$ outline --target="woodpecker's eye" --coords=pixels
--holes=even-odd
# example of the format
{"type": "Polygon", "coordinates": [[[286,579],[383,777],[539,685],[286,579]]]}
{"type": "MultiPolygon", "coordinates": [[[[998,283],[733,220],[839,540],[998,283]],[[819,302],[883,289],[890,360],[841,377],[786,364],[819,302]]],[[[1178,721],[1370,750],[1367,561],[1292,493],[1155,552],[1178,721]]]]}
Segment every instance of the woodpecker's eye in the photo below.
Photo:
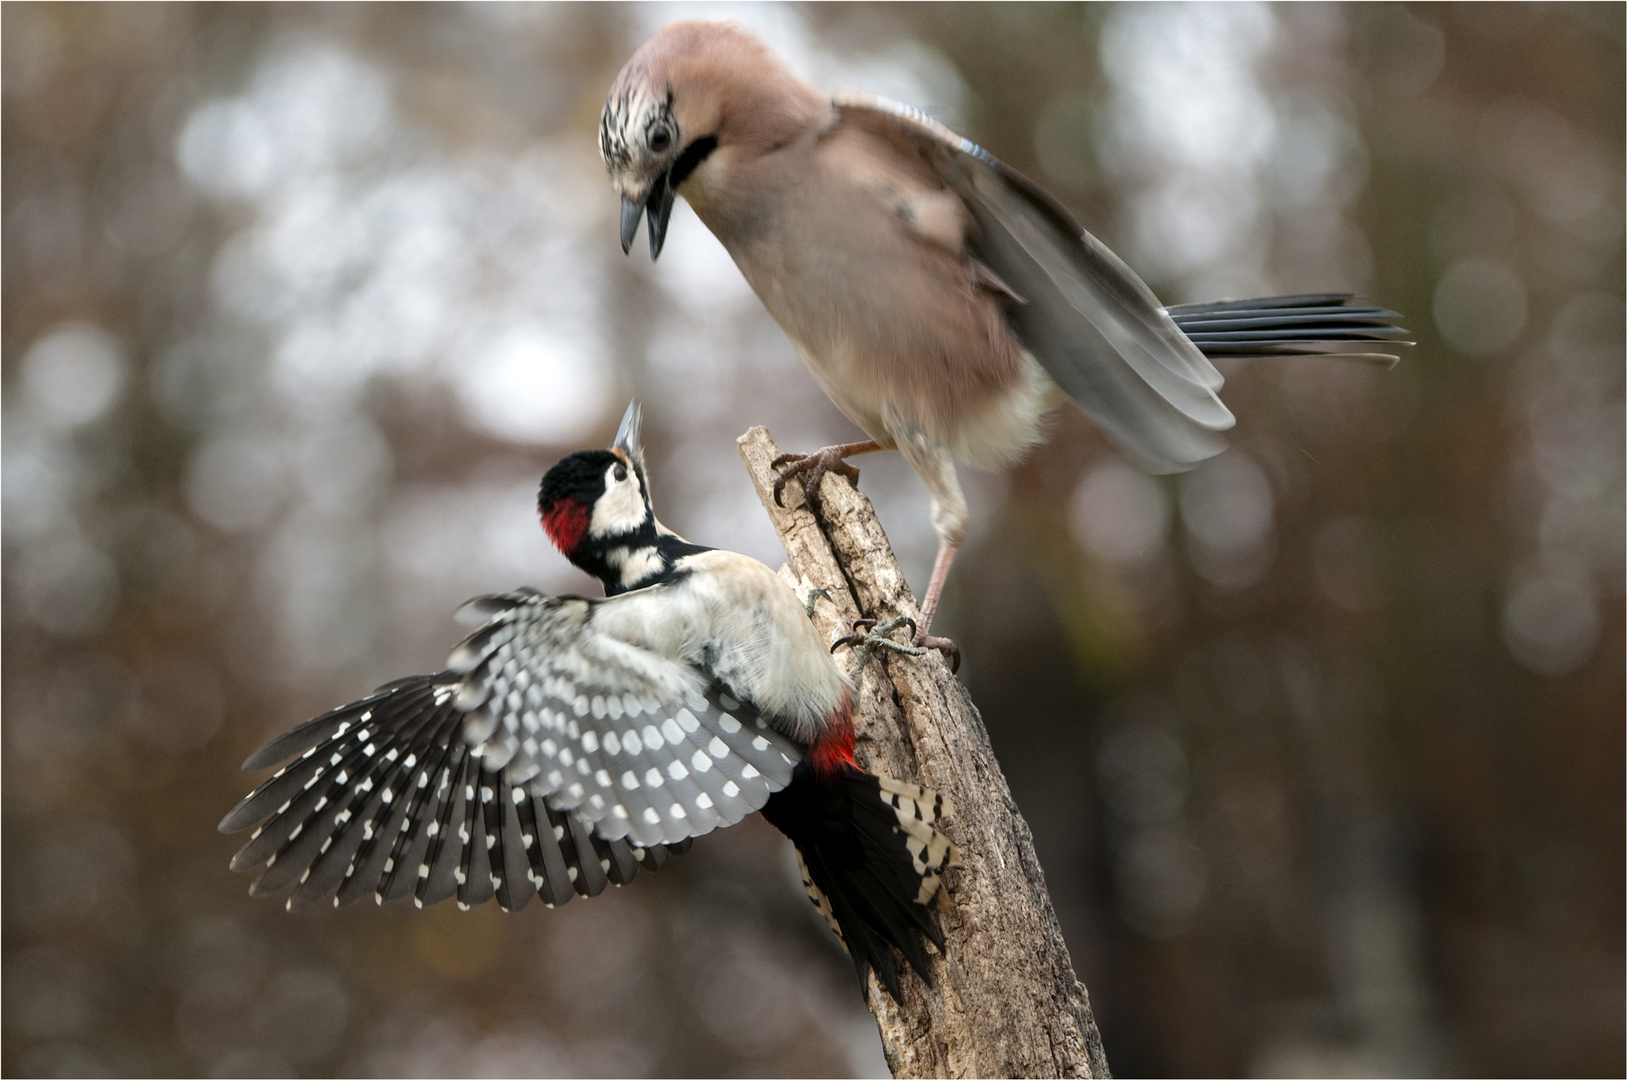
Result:
{"type": "Polygon", "coordinates": [[[617,464],[614,469],[613,474],[615,480],[619,482],[626,480],[628,474],[625,465],[617,464]]]}
{"type": "Polygon", "coordinates": [[[650,130],[648,134],[648,143],[651,149],[656,152],[663,152],[671,145],[672,139],[671,131],[665,123],[657,123],[650,130]]]}

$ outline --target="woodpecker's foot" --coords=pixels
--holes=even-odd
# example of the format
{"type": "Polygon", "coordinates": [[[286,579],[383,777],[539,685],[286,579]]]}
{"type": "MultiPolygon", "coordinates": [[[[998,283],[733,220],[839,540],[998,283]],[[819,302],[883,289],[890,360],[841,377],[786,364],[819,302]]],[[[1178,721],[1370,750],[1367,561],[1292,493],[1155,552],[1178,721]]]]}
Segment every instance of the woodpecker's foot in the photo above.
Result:
{"type": "Polygon", "coordinates": [[[906,616],[900,616],[884,624],[878,625],[875,619],[860,619],[853,624],[855,632],[864,629],[865,633],[856,632],[838,639],[831,646],[831,652],[842,646],[855,646],[859,649],[856,661],[848,676],[855,682],[863,668],[878,651],[889,651],[914,656],[924,655],[927,650],[892,640],[887,635],[906,625],[913,634],[916,628],[914,620],[906,616]]]}
{"type": "Polygon", "coordinates": [[[850,674],[855,679],[866,663],[879,651],[889,651],[914,656],[920,656],[934,650],[941,652],[950,665],[952,673],[957,673],[960,663],[960,651],[952,639],[922,633],[913,620],[906,616],[900,616],[879,627],[875,619],[860,619],[853,624],[854,630],[865,629],[866,633],[853,633],[837,639],[830,648],[833,653],[841,646],[859,647],[860,655],[850,674]],[[912,632],[912,644],[904,645],[885,636],[899,628],[907,626],[912,632]]]}
{"type": "Polygon", "coordinates": [[[842,646],[869,646],[872,650],[881,648],[913,655],[921,655],[924,650],[896,642],[885,636],[905,625],[913,632],[917,629],[914,620],[906,616],[900,616],[879,627],[876,619],[859,619],[852,625],[855,632],[863,629],[868,633],[853,633],[837,639],[832,643],[831,652],[842,646]]]}
{"type": "Polygon", "coordinates": [[[818,517],[822,516],[820,490],[822,479],[827,472],[834,472],[846,477],[856,485],[860,470],[843,460],[843,455],[850,447],[839,445],[826,447],[808,454],[785,453],[772,460],[771,467],[784,470],[776,477],[773,490],[776,505],[783,506],[782,492],[788,480],[800,474],[805,474],[802,480],[806,506],[818,517]]]}
{"type": "Polygon", "coordinates": [[[832,600],[827,590],[817,587],[809,587],[804,590],[799,590],[805,612],[811,619],[814,613],[818,599],[822,598],[828,601],[832,600]]]}

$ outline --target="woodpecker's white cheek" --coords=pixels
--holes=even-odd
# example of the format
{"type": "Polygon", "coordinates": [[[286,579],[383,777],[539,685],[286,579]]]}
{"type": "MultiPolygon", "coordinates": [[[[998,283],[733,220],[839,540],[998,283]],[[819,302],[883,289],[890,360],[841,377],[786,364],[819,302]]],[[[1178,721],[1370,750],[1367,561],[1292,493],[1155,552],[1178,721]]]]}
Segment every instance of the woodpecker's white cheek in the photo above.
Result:
{"type": "Polygon", "coordinates": [[[617,481],[614,476],[615,465],[606,472],[606,491],[595,504],[590,525],[590,535],[596,539],[634,531],[645,522],[646,511],[636,473],[628,471],[626,480],[617,481]]]}

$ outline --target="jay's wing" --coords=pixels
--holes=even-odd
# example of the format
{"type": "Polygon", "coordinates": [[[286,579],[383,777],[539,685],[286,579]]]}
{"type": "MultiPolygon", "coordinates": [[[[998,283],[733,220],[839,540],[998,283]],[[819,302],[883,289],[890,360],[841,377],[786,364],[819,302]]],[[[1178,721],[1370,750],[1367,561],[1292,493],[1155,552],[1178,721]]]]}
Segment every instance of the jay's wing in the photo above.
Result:
{"type": "MultiPolygon", "coordinates": [[[[462,676],[454,704],[467,712],[465,738],[477,744],[486,769],[503,769],[509,781],[543,797],[552,809],[569,811],[606,839],[625,839],[641,847],[678,842],[739,821],[787,784],[802,752],[768,724],[749,703],[736,700],[699,668],[608,632],[594,614],[606,607],[656,603],[657,588],[603,600],[547,597],[529,590],[481,598],[467,604],[464,611],[487,622],[454,650],[448,667],[462,676]]],[[[659,619],[663,612],[653,607],[647,618],[659,619]]]]}
{"type": "Polygon", "coordinates": [[[420,907],[456,896],[464,908],[495,898],[507,911],[521,908],[536,894],[550,907],[631,880],[640,866],[656,871],[665,865],[669,850],[595,836],[579,815],[555,809],[500,770],[486,767],[463,733],[469,718],[453,704],[461,676],[447,672],[400,679],[353,703],[313,719],[264,746],[243,764],[249,770],[289,761],[228,814],[219,826],[224,833],[256,828],[230,864],[238,872],[263,867],[250,889],[255,896],[286,896],[290,911],[331,900],[335,907],[371,895],[379,902],[412,898],[420,907]]]}
{"type": "Polygon", "coordinates": [[[1226,443],[1218,434],[1236,422],[1216,394],[1223,377],[1179,328],[1137,275],[1089,233],[1047,192],[991,155],[916,110],[868,94],[837,97],[838,123],[859,126],[891,144],[898,152],[926,159],[950,189],[960,195],[978,228],[968,242],[971,254],[1022,300],[1007,311],[1012,330],[1052,377],[1120,446],[1151,471],[1180,471],[1220,452],[1226,443]]]}

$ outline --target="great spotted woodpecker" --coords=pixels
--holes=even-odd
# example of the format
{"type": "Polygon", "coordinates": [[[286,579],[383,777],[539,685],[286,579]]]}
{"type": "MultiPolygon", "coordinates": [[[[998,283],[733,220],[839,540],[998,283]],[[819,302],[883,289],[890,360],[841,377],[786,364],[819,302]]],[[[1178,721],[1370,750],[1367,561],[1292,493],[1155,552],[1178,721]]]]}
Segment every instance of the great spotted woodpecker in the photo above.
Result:
{"type": "Polygon", "coordinates": [[[925,957],[914,931],[944,947],[931,910],[949,907],[940,872],[959,861],[954,845],[935,826],[950,808],[937,793],[864,770],[855,762],[851,688],[791,588],[755,559],[686,542],[654,518],[639,436],[639,409],[634,402],[611,449],[574,453],[551,468],[540,485],[539,511],[546,534],[574,564],[602,580],[608,597],[598,600],[519,591],[472,600],[462,611],[483,625],[453,650],[446,672],[399,681],[291,731],[248,758],[246,770],[294,758],[224,817],[222,832],[258,827],[230,864],[235,871],[263,866],[250,893],[287,896],[289,910],[329,900],[337,906],[371,894],[378,903],[410,897],[421,907],[455,896],[464,908],[495,898],[505,910],[518,910],[536,893],[550,906],[630,880],[640,865],[659,870],[669,851],[758,810],[794,843],[808,896],[849,951],[862,983],[871,968],[895,999],[901,991],[891,945],[925,978],[925,957]]]}

